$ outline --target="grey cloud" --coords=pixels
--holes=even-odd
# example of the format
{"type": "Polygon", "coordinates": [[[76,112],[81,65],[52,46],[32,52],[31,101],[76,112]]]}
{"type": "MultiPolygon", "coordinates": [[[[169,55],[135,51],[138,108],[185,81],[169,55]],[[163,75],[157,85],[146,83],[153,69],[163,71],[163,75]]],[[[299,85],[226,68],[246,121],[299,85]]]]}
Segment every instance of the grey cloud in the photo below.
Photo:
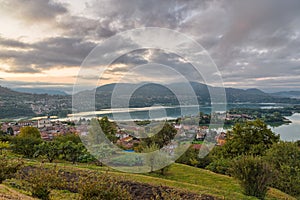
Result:
{"type": "Polygon", "coordinates": [[[38,22],[51,21],[55,21],[56,16],[67,13],[67,10],[65,6],[59,3],[55,2],[51,0],[2,0],[0,1],[2,8],[3,12],[4,12],[8,15],[12,15],[16,17],[20,20],[22,20],[27,23],[38,22]]]}
{"type": "MultiPolygon", "coordinates": [[[[31,48],[27,51],[0,50],[0,58],[13,60],[16,67],[12,72],[30,71],[37,72],[56,66],[68,66],[79,65],[92,48],[105,39],[123,31],[137,28],[153,26],[173,29],[184,33],[196,40],[206,48],[218,66],[226,82],[231,82],[235,81],[241,83],[248,81],[249,86],[254,86],[256,78],[275,77],[263,83],[271,86],[281,82],[276,78],[293,74],[299,76],[300,56],[300,0],[256,0],[250,1],[244,0],[240,1],[232,0],[177,0],[173,1],[149,0],[145,1],[135,0],[110,0],[94,1],[86,7],[86,12],[90,15],[82,16],[73,16],[67,11],[66,6],[48,1],[36,1],[38,5],[33,5],[33,0],[21,1],[13,0],[3,5],[7,8],[20,4],[20,10],[16,11],[18,15],[22,14],[29,20],[50,20],[55,21],[57,26],[64,31],[65,37],[49,38],[33,44],[25,44],[17,40],[10,40],[6,38],[0,38],[0,45],[21,48],[31,48]],[[59,19],[55,17],[61,15],[59,19]]],[[[115,63],[122,63],[131,66],[153,62],[170,65],[188,75],[194,80],[201,80],[200,76],[194,76],[193,69],[186,64],[178,61],[178,57],[165,54],[161,52],[155,52],[150,60],[143,58],[143,51],[141,56],[130,54],[125,55],[116,60],[115,63]]],[[[110,73],[122,72],[126,68],[111,68],[110,73]]],[[[135,45],[134,42],[123,41],[125,45],[135,45]]],[[[107,53],[113,53],[111,47],[107,45],[107,53]]],[[[262,87],[261,82],[256,83],[262,87]]]]}
{"type": "Polygon", "coordinates": [[[6,47],[22,48],[30,48],[31,45],[30,44],[26,44],[26,43],[16,40],[5,38],[4,38],[0,36],[0,45],[6,47]]]}
{"type": "Polygon", "coordinates": [[[0,58],[5,61],[12,62],[11,68],[6,72],[19,73],[36,73],[48,69],[55,67],[80,66],[83,60],[96,45],[95,43],[84,41],[79,38],[71,38],[59,37],[57,38],[49,38],[39,42],[30,45],[32,50],[25,51],[9,50],[4,50],[0,51],[0,58]]]}

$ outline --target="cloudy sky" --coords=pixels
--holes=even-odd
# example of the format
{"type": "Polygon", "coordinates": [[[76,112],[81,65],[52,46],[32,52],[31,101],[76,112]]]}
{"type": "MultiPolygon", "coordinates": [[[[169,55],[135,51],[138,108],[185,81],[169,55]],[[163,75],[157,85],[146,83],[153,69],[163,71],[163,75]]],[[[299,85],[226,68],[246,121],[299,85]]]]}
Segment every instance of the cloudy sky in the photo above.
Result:
{"type": "MultiPolygon", "coordinates": [[[[40,87],[59,88],[70,92],[72,87],[75,82],[82,62],[97,45],[101,45],[105,40],[122,32],[137,28],[150,27],[157,27],[166,28],[180,32],[195,40],[204,47],[218,67],[226,87],[249,88],[256,87],[267,91],[288,90],[300,90],[300,0],[294,0],[164,0],[47,0],[0,0],[0,85],[8,87],[40,87]]],[[[126,73],[130,66],[144,65],[148,63],[158,63],[173,66],[186,72],[187,64],[183,59],[159,50],[142,50],[126,54],[115,61],[106,72],[102,84],[116,82],[118,75],[126,73]]],[[[156,73],[151,73],[151,65],[148,65],[148,75],[163,81],[164,77],[156,73]]],[[[150,81],[146,77],[140,76],[136,81],[150,81]]],[[[98,78],[97,73],[91,79],[98,78]]],[[[174,81],[170,77],[165,81],[174,81]]],[[[197,81],[194,76],[193,81],[197,81]]]]}

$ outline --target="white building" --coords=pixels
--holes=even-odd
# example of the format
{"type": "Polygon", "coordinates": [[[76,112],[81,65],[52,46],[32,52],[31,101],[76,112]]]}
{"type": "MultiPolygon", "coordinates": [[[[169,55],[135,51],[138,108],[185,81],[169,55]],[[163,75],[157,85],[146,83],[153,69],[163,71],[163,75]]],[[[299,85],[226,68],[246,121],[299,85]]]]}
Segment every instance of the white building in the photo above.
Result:
{"type": "Polygon", "coordinates": [[[53,126],[52,125],[52,124],[50,120],[50,118],[46,118],[48,119],[42,119],[38,120],[38,128],[45,128],[53,126]]]}

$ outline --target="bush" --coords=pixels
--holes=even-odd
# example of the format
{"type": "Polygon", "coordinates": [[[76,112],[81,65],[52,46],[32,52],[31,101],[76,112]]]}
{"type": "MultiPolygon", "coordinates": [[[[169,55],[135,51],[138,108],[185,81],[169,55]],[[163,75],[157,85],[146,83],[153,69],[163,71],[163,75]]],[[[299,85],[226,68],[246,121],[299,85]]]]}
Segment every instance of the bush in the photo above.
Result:
{"type": "Polygon", "coordinates": [[[7,156],[5,155],[0,155],[0,184],[5,180],[13,177],[14,175],[20,168],[23,164],[21,161],[13,159],[7,158],[7,156]]]}
{"type": "Polygon", "coordinates": [[[101,200],[105,199],[124,200],[128,200],[132,199],[130,195],[127,190],[119,185],[117,181],[113,178],[105,175],[96,175],[95,173],[91,173],[86,176],[82,176],[79,178],[78,191],[81,200],[101,200]]]}
{"type": "Polygon", "coordinates": [[[300,150],[297,143],[287,142],[280,142],[280,143],[273,145],[273,147],[267,151],[265,158],[272,165],[276,172],[276,176],[272,185],[272,187],[278,188],[284,192],[294,196],[300,197],[300,150]]]}
{"type": "Polygon", "coordinates": [[[268,187],[271,183],[273,175],[270,165],[259,157],[247,156],[243,156],[243,157],[233,161],[231,171],[232,176],[239,180],[240,184],[243,189],[245,194],[249,196],[254,196],[260,199],[264,199],[266,195],[268,188],[268,187]]]}
{"type": "Polygon", "coordinates": [[[232,161],[229,159],[220,158],[218,159],[217,159],[212,162],[207,166],[206,165],[205,169],[212,171],[216,173],[227,175],[229,175],[230,174],[229,169],[231,165],[232,161]]]}
{"type": "Polygon", "coordinates": [[[33,197],[36,197],[43,200],[49,200],[49,195],[51,191],[51,189],[54,189],[58,187],[62,184],[62,180],[59,177],[58,171],[54,168],[48,168],[38,167],[36,168],[31,168],[23,169],[18,175],[21,180],[23,185],[27,190],[31,192],[33,197]]]}

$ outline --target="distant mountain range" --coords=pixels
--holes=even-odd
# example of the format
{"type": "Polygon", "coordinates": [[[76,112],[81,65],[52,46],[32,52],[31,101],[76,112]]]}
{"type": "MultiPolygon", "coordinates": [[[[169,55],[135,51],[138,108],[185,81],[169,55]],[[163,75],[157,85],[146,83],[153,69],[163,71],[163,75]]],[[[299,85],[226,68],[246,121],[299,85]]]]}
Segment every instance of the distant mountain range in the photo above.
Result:
{"type": "Polygon", "coordinates": [[[271,93],[272,96],[279,97],[292,98],[296,99],[300,99],[300,91],[283,91],[281,92],[271,93]]]}
{"type": "MultiPolygon", "coordinates": [[[[130,98],[129,107],[146,107],[151,106],[156,104],[165,105],[180,105],[176,96],[169,88],[175,88],[180,91],[178,95],[184,96],[187,94],[186,91],[185,84],[179,83],[174,83],[167,86],[169,87],[165,87],[161,85],[155,84],[149,83],[151,84],[146,84],[134,91],[130,98]]],[[[228,103],[273,103],[284,103],[299,104],[300,100],[282,96],[266,93],[258,89],[245,89],[225,88],[226,96],[228,103]]],[[[104,108],[110,108],[112,93],[117,84],[109,84],[97,88],[96,92],[96,106],[97,110],[104,108]],[[97,101],[97,100],[101,99],[101,101],[97,101]]],[[[194,91],[199,104],[206,104],[211,102],[210,97],[209,91],[213,91],[218,92],[218,88],[212,87],[201,83],[195,82],[190,82],[190,86],[192,87],[194,91]]],[[[132,88],[136,88],[138,86],[134,84],[121,83],[123,84],[118,84],[118,87],[122,88],[119,94],[113,98],[119,98],[121,102],[122,102],[132,88]]],[[[81,95],[86,95],[88,91],[84,91],[81,95]]],[[[113,101],[118,103],[118,100],[113,101]]],[[[119,106],[122,107],[121,103],[119,106]]]]}
{"type": "Polygon", "coordinates": [[[63,91],[59,90],[46,89],[42,88],[13,88],[12,90],[23,93],[40,94],[58,95],[66,95],[68,94],[63,91]]]}
{"type": "Polygon", "coordinates": [[[59,95],[39,94],[35,94],[15,91],[8,88],[2,87],[0,85],[0,119],[7,118],[11,118],[30,117],[44,115],[54,115],[65,116],[66,114],[71,112],[71,104],[72,100],[71,96],[67,95],[59,95]]]}
{"type": "MultiPolygon", "coordinates": [[[[6,88],[0,86],[0,118],[14,118],[26,116],[49,115],[57,115],[62,117],[71,112],[72,102],[72,96],[65,93],[64,92],[34,89],[32,90],[23,90],[19,92],[6,88]],[[42,94],[31,94],[33,93],[44,93],[42,94]]],[[[184,84],[180,83],[175,83],[171,84],[166,87],[156,84],[148,83],[138,88],[136,84],[123,83],[117,85],[122,87],[121,92],[116,96],[114,100],[116,103],[120,102],[120,107],[128,106],[121,104],[122,102],[131,92],[128,92],[133,88],[137,88],[130,97],[129,106],[132,107],[146,107],[158,104],[168,106],[179,105],[177,97],[181,98],[188,102],[190,99],[184,84]],[[168,88],[175,88],[179,91],[176,95],[168,88]]],[[[229,103],[281,103],[300,104],[300,99],[291,98],[299,95],[299,92],[266,93],[258,89],[245,89],[225,88],[227,101],[229,103]]],[[[96,108],[98,110],[111,107],[111,100],[116,84],[109,84],[96,88],[96,108]]],[[[218,91],[218,88],[195,82],[190,82],[190,85],[194,92],[198,103],[206,105],[210,103],[210,99],[209,90],[218,91]]],[[[93,94],[95,91],[83,91],[77,94],[85,96],[93,94]]]]}

